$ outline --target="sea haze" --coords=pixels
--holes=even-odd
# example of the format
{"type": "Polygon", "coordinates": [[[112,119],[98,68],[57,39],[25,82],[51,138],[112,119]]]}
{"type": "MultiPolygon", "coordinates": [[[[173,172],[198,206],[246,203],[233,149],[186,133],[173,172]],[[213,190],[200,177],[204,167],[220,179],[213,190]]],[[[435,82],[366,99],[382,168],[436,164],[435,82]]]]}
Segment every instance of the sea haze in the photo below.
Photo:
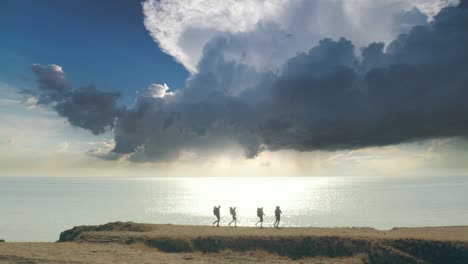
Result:
{"type": "Polygon", "coordinates": [[[214,219],[212,212],[213,205],[221,205],[221,225],[227,225],[230,220],[229,207],[236,206],[238,214],[238,226],[253,226],[257,220],[255,208],[263,206],[266,214],[264,226],[270,227],[273,223],[275,205],[280,205],[283,212],[281,226],[286,227],[313,226],[322,227],[338,227],[349,226],[372,227],[380,229],[389,229],[393,227],[466,225],[468,220],[468,177],[422,177],[409,179],[381,177],[332,177],[208,178],[56,178],[22,177],[0,177],[0,237],[8,241],[56,241],[61,231],[78,225],[101,224],[113,221],[128,221],[165,224],[210,225],[214,219]]]}

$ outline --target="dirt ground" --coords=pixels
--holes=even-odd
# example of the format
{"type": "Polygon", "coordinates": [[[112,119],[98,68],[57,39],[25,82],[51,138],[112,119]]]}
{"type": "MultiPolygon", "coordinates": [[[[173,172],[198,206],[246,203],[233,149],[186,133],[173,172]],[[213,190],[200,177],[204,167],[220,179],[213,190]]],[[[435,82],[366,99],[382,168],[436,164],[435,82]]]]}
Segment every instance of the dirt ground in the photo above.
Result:
{"type": "Polygon", "coordinates": [[[30,264],[54,264],[63,263],[76,264],[80,263],[105,264],[127,263],[131,264],[160,263],[190,263],[194,264],[209,263],[240,263],[318,263],[347,263],[354,264],[362,263],[362,256],[358,256],[343,258],[306,258],[295,261],[289,258],[271,254],[260,251],[241,252],[225,251],[218,253],[208,253],[206,254],[198,252],[190,253],[164,253],[141,244],[130,245],[91,243],[83,243],[67,242],[65,243],[4,243],[0,244],[0,263],[11,264],[15,263],[30,264]]]}
{"type": "Polygon", "coordinates": [[[82,226],[63,232],[61,236],[62,243],[0,243],[0,263],[20,263],[24,264],[55,263],[192,263],[350,263],[374,263],[376,259],[389,259],[386,263],[442,263],[444,259],[452,258],[450,263],[468,263],[468,226],[449,227],[396,228],[385,231],[368,228],[290,228],[278,229],[270,228],[189,226],[141,224],[117,222],[98,226],[82,226]]]}

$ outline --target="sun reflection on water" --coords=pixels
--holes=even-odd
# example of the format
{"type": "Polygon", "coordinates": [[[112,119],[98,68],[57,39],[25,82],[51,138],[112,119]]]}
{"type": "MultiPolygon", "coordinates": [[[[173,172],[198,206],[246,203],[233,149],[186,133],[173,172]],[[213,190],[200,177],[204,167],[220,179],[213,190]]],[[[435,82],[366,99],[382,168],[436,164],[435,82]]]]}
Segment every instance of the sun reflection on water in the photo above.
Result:
{"type": "Polygon", "coordinates": [[[329,200],[331,198],[319,190],[333,187],[334,181],[330,178],[310,178],[306,179],[294,177],[268,178],[244,178],[192,178],[176,179],[173,184],[178,186],[173,190],[178,192],[178,201],[169,201],[153,200],[153,210],[167,214],[181,214],[189,218],[194,218],[191,222],[200,222],[200,218],[205,223],[210,223],[212,216],[212,208],[216,205],[221,205],[221,214],[224,219],[230,218],[229,207],[237,207],[239,225],[251,225],[257,221],[256,211],[257,207],[264,207],[266,221],[273,217],[275,207],[280,205],[286,218],[302,214],[306,210],[315,211],[330,210],[322,207],[327,207],[334,202],[329,200]]]}
{"type": "Polygon", "coordinates": [[[0,218],[3,235],[8,241],[55,241],[61,231],[79,225],[94,225],[117,221],[129,221],[145,223],[199,225],[209,225],[215,220],[212,211],[214,205],[221,205],[221,225],[225,226],[230,221],[229,206],[237,206],[238,212],[239,226],[253,226],[257,220],[255,208],[263,206],[266,214],[264,226],[271,227],[274,221],[274,210],[276,205],[280,205],[283,212],[281,227],[336,227],[353,226],[389,229],[393,227],[465,225],[468,218],[467,189],[468,177],[443,177],[404,179],[400,178],[366,177],[317,177],[215,178],[141,178],[107,179],[44,178],[39,180],[35,177],[22,179],[10,178],[0,179],[0,210],[6,217],[0,218]]]}

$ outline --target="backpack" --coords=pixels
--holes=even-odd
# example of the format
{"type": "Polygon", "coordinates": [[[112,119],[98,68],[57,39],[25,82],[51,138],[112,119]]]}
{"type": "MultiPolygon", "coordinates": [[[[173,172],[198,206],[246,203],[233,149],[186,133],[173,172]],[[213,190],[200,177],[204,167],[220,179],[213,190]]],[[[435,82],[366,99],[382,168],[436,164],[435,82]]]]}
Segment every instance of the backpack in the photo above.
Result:
{"type": "Polygon", "coordinates": [[[260,217],[262,216],[261,208],[257,208],[257,216],[260,217]]]}
{"type": "Polygon", "coordinates": [[[213,209],[213,214],[216,215],[217,215],[217,208],[215,205],[213,209]]]}
{"type": "Polygon", "coordinates": [[[235,214],[234,208],[230,207],[230,214],[233,215],[235,214]]]}

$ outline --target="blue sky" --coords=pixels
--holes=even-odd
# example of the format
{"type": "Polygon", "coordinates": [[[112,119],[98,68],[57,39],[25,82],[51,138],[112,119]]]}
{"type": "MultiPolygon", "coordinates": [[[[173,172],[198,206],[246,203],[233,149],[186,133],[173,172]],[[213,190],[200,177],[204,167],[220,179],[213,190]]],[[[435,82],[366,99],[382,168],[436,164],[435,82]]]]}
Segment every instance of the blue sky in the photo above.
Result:
{"type": "Polygon", "coordinates": [[[170,88],[181,88],[188,75],[187,71],[170,56],[162,52],[144,27],[141,3],[137,0],[106,0],[100,1],[88,0],[72,1],[50,0],[37,1],[33,0],[18,1],[14,0],[4,0],[0,5],[0,47],[0,80],[25,87],[34,83],[29,67],[32,63],[61,65],[74,87],[93,84],[103,90],[120,90],[124,96],[123,103],[133,102],[136,90],[142,90],[152,83],[167,83],[170,88]]]}

